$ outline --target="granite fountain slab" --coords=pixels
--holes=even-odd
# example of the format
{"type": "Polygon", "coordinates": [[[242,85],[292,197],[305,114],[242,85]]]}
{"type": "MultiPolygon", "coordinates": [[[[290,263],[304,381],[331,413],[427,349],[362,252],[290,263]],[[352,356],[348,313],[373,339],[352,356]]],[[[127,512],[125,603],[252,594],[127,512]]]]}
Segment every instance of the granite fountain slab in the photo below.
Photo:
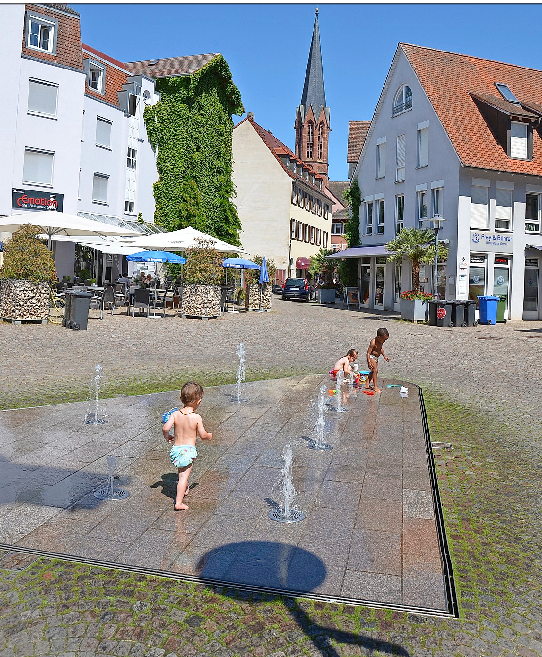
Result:
{"type": "Polygon", "coordinates": [[[369,396],[345,383],[340,400],[347,412],[337,413],[337,395],[330,395],[325,408],[325,441],[332,449],[310,450],[318,418],[316,403],[322,383],[332,392],[335,384],[326,376],[315,375],[245,384],[241,403],[233,402],[235,385],[206,389],[200,411],[214,440],[197,445],[199,454],[190,477],[189,511],[173,511],[176,479],[161,432],[161,413],[178,404],[178,392],[106,400],[108,423],[93,425],[83,423],[88,404],[77,403],[0,412],[0,544],[13,549],[205,581],[214,586],[223,584],[314,597],[446,615],[456,613],[454,587],[421,392],[412,383],[384,381],[381,395],[369,396]],[[294,501],[306,518],[290,525],[271,521],[268,513],[282,504],[281,477],[283,447],[290,443],[293,451],[292,481],[298,494],[294,501]],[[130,493],[124,500],[99,500],[93,493],[107,484],[110,456],[115,457],[116,486],[130,493]],[[399,387],[386,388],[387,383],[407,385],[409,397],[400,397],[399,387]]]}

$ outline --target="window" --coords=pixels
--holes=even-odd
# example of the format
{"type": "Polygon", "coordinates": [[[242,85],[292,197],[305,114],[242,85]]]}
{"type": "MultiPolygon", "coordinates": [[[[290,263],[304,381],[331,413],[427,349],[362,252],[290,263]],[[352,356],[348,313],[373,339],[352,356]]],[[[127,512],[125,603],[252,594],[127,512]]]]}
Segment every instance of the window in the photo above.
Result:
{"type": "Polygon", "coordinates": [[[132,148],[128,147],[127,156],[127,168],[136,170],[136,160],[137,150],[132,148]]]}
{"type": "Polygon", "coordinates": [[[422,222],[428,217],[427,200],[427,190],[421,190],[417,192],[417,210],[418,226],[422,222]]]}
{"type": "Polygon", "coordinates": [[[87,83],[90,88],[95,90],[102,94],[105,94],[105,66],[97,63],[89,59],[84,60],[84,64],[87,75],[87,83]]]}
{"type": "Polygon", "coordinates": [[[525,232],[540,232],[540,195],[535,193],[528,193],[526,196],[525,223],[525,232]]]}
{"type": "Polygon", "coordinates": [[[109,176],[105,174],[94,173],[93,179],[92,200],[93,202],[98,203],[107,204],[107,192],[109,176]]]}
{"type": "Polygon", "coordinates": [[[397,136],[396,144],[396,182],[405,181],[405,145],[406,137],[404,134],[397,136]]]}
{"type": "Polygon", "coordinates": [[[527,130],[527,124],[511,121],[510,146],[510,157],[516,159],[528,159],[527,130]]]}
{"type": "Polygon", "coordinates": [[[512,230],[512,190],[506,189],[501,189],[497,188],[496,191],[495,229],[508,230],[512,230]]]}
{"type": "Polygon", "coordinates": [[[428,122],[425,124],[419,124],[417,134],[417,167],[420,168],[428,166],[428,126],[428,122]]]}
{"type": "Polygon", "coordinates": [[[470,228],[485,229],[489,228],[488,201],[488,187],[472,185],[471,188],[471,199],[470,228]]]}
{"type": "Polygon", "coordinates": [[[57,20],[29,12],[27,13],[26,34],[26,44],[29,48],[49,53],[54,54],[56,49],[57,20]]]}
{"type": "Polygon", "coordinates": [[[337,223],[332,223],[332,226],[331,233],[336,235],[340,235],[344,234],[344,224],[341,222],[335,222],[337,223]]]}
{"type": "Polygon", "coordinates": [[[134,201],[126,200],[125,203],[124,212],[132,214],[134,211],[134,201]]]}
{"type": "Polygon", "coordinates": [[[318,127],[317,149],[317,156],[320,161],[323,157],[323,125],[320,123],[318,127]]]}
{"type": "Polygon", "coordinates": [[[384,234],[384,201],[385,200],[381,199],[376,201],[375,200],[377,219],[377,234],[384,234]]]}
{"type": "Polygon", "coordinates": [[[310,227],[309,235],[310,243],[313,244],[315,243],[315,227],[311,226],[310,227]]]}
{"type": "Polygon", "coordinates": [[[395,220],[396,234],[398,235],[404,227],[404,195],[396,195],[395,214],[395,220]]]}
{"type": "Polygon", "coordinates": [[[111,133],[111,129],[112,123],[106,119],[101,118],[97,116],[96,131],[96,145],[108,148],[110,148],[111,133]]]}
{"type": "Polygon", "coordinates": [[[307,146],[306,153],[307,153],[306,157],[309,159],[313,158],[314,134],[314,128],[313,123],[309,120],[307,128],[307,146]]]}
{"type": "Polygon", "coordinates": [[[432,216],[435,217],[443,217],[443,191],[442,187],[437,187],[432,189],[432,211],[433,209],[432,216]]]}
{"type": "Polygon", "coordinates": [[[376,150],[376,178],[381,178],[385,176],[385,149],[386,145],[385,141],[381,142],[382,143],[377,143],[376,150]]]}
{"type": "Polygon", "coordinates": [[[411,89],[406,85],[402,85],[398,90],[395,95],[393,102],[393,108],[392,117],[411,108],[412,106],[412,94],[411,89]]]}
{"type": "Polygon", "coordinates": [[[57,103],[58,85],[51,83],[30,79],[29,84],[28,113],[44,115],[51,117],[56,117],[57,103]]]}
{"type": "Polygon", "coordinates": [[[323,234],[323,245],[322,243],[323,248],[328,248],[328,234],[329,233],[325,232],[323,234]]]}
{"type": "Polygon", "coordinates": [[[53,170],[54,152],[41,151],[30,149],[25,149],[23,171],[23,181],[29,183],[40,184],[52,186],[53,178],[53,170]]]}
{"type": "Polygon", "coordinates": [[[365,233],[370,236],[373,232],[373,215],[374,209],[373,202],[366,202],[366,228],[365,233]]]}
{"type": "Polygon", "coordinates": [[[520,105],[520,103],[516,97],[509,88],[507,84],[495,82],[495,85],[497,89],[501,94],[505,100],[512,103],[520,105]]]}
{"type": "Polygon", "coordinates": [[[295,219],[291,219],[290,225],[291,231],[290,235],[291,239],[296,239],[297,237],[297,223],[295,219]]]}

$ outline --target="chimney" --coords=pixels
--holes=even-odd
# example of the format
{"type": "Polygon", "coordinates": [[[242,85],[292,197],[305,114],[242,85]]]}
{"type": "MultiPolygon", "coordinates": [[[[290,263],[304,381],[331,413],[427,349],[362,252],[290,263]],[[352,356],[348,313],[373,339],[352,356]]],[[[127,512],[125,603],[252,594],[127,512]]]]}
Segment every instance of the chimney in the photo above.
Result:
{"type": "Polygon", "coordinates": [[[255,120],[254,119],[254,113],[252,112],[248,112],[247,114],[247,118],[251,121],[255,120]]]}

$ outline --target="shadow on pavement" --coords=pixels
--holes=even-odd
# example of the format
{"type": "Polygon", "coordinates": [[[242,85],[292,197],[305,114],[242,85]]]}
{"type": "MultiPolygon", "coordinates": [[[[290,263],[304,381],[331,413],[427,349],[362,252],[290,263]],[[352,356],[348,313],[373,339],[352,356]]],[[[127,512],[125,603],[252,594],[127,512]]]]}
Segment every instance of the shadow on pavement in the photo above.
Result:
{"type": "MultiPolygon", "coordinates": [[[[324,657],[341,657],[330,642],[361,646],[366,649],[383,653],[410,657],[410,652],[397,644],[354,633],[331,629],[313,622],[307,612],[303,610],[296,599],[283,598],[274,592],[266,594],[266,589],[277,589],[297,591],[304,594],[314,591],[325,581],[327,572],[323,561],[308,551],[290,544],[264,541],[246,541],[237,543],[231,543],[211,550],[203,555],[197,566],[198,576],[204,580],[221,579],[221,583],[208,583],[207,586],[216,593],[247,602],[251,595],[248,591],[260,589],[262,593],[280,599],[302,632],[311,640],[315,647],[324,657]]],[[[271,500],[266,500],[272,507],[271,500]]]]}

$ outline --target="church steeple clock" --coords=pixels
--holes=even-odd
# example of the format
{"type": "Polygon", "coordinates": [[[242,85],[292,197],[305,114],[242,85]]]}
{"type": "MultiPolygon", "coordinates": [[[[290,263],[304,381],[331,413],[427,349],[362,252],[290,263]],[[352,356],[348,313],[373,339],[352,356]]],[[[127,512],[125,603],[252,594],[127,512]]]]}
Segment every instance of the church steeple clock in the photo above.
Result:
{"type": "Polygon", "coordinates": [[[295,152],[298,158],[310,165],[316,171],[324,177],[324,185],[328,184],[328,149],[330,126],[330,109],[326,107],[318,19],[318,8],[316,8],[313,33],[301,102],[297,109],[295,128],[296,132],[296,139],[295,152]]]}

